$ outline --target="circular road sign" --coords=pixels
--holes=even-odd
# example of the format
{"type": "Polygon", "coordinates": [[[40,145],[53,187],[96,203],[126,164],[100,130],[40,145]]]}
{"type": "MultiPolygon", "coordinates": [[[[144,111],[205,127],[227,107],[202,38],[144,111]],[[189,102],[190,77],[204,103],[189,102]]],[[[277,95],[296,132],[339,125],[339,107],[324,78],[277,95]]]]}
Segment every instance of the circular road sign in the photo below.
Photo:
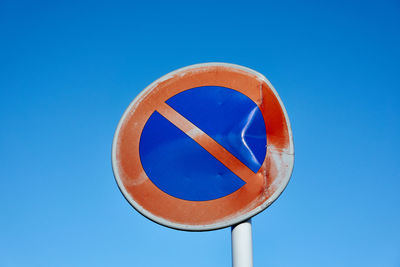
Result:
{"type": "Polygon", "coordinates": [[[264,210],[279,196],[286,186],[291,176],[294,159],[294,151],[290,123],[285,109],[276,91],[265,77],[257,72],[241,66],[223,63],[205,63],[186,67],[167,74],[151,84],[133,100],[121,118],[114,137],[112,151],[112,164],[115,177],[121,191],[130,204],[144,216],[162,225],[176,229],[194,231],[214,230],[236,224],[249,218],[264,210]]]}

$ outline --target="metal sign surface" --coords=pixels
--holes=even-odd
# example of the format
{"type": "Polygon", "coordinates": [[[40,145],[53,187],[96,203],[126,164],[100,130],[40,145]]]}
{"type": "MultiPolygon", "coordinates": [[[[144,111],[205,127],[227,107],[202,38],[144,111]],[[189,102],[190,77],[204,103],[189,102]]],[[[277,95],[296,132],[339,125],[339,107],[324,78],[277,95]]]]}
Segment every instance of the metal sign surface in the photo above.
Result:
{"type": "Polygon", "coordinates": [[[225,227],[238,223],[251,217],[265,209],[277,198],[287,185],[293,168],[294,152],[290,124],[284,107],[277,93],[266,78],[253,70],[236,65],[221,63],[208,63],[190,66],[173,72],[159,79],[147,87],[130,105],[121,118],[114,137],[112,152],[113,171],[120,190],[132,206],[146,217],[165,226],[177,229],[196,231],[211,230],[225,227]]]}

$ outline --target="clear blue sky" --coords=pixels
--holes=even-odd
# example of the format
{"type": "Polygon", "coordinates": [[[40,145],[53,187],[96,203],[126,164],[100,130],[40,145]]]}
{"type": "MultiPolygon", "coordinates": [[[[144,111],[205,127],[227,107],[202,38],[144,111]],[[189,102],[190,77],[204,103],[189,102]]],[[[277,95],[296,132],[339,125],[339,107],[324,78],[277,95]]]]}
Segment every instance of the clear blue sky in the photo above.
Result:
{"type": "Polygon", "coordinates": [[[400,104],[400,1],[198,1],[15,1],[1,0],[0,5],[0,147],[1,155],[0,204],[0,267],[37,266],[230,266],[230,229],[198,233],[176,231],[155,224],[138,214],[125,200],[116,186],[111,167],[111,145],[114,131],[123,112],[136,95],[155,79],[180,67],[203,62],[228,62],[250,67],[265,75],[277,89],[287,109],[293,128],[296,156],[292,179],[282,196],[269,208],[253,219],[254,261],[256,266],[395,266],[400,267],[400,163],[399,158],[400,104]]]}

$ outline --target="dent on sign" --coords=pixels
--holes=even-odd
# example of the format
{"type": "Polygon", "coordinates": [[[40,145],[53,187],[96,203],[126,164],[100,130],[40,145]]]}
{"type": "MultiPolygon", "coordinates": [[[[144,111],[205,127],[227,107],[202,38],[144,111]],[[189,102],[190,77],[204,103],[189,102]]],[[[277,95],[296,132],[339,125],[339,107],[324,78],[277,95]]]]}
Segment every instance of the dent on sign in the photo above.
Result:
{"type": "Polygon", "coordinates": [[[132,206],[143,215],[160,224],[177,229],[197,231],[217,229],[235,224],[251,217],[268,207],[284,189],[290,178],[293,166],[294,154],[291,128],[285,109],[276,91],[265,77],[255,71],[236,65],[221,63],[208,63],[195,65],[180,69],[164,76],[151,84],[131,103],[121,118],[114,137],[112,153],[112,159],[114,174],[121,191],[132,206]]]}

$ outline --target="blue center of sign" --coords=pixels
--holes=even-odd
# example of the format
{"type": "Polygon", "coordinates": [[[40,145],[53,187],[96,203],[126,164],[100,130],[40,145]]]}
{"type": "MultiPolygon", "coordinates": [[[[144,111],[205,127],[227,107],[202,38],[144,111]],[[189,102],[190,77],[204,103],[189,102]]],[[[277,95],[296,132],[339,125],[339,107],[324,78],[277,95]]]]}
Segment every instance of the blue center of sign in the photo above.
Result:
{"type": "MultiPolygon", "coordinates": [[[[162,191],[176,198],[193,201],[204,201],[216,199],[229,195],[243,186],[245,182],[236,175],[206,150],[155,110],[148,120],[142,132],[139,146],[141,163],[149,179],[162,191]]],[[[180,93],[167,100],[167,104],[216,141],[234,156],[256,173],[260,168],[266,156],[266,129],[260,109],[251,99],[237,91],[228,88],[215,86],[205,86],[190,89],[180,93]]]]}

